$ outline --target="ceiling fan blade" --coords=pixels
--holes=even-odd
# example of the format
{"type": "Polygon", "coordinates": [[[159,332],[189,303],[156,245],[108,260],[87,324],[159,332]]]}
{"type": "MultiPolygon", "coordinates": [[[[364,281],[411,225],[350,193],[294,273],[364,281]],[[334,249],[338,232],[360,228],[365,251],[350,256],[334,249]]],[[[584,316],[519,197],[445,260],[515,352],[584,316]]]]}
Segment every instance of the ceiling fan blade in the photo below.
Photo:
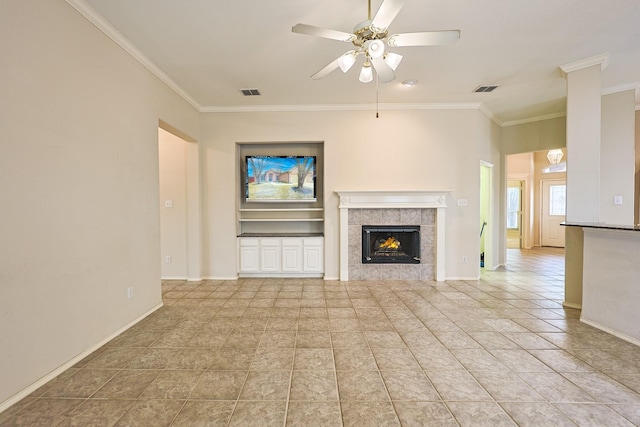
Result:
{"type": "Polygon", "coordinates": [[[335,70],[339,68],[339,58],[338,58],[326,66],[322,69],[311,76],[312,79],[317,80],[322,78],[326,76],[335,70]]]}
{"type": "Polygon", "coordinates": [[[343,41],[351,41],[355,39],[355,35],[348,33],[335,30],[327,29],[322,28],[304,24],[297,24],[292,27],[292,32],[302,34],[320,37],[334,40],[343,41]]]}
{"type": "Polygon", "coordinates": [[[392,68],[385,62],[383,58],[370,58],[372,64],[375,69],[379,79],[384,83],[387,83],[395,79],[395,74],[392,68]]]}
{"type": "Polygon", "coordinates": [[[397,15],[403,6],[406,0],[384,0],[373,19],[371,23],[372,26],[378,29],[386,29],[390,25],[397,15]]]}
{"type": "Polygon", "coordinates": [[[449,44],[455,42],[460,38],[460,30],[448,30],[446,31],[434,31],[410,33],[398,34],[394,34],[387,37],[387,44],[393,47],[416,46],[423,46],[449,44]]]}

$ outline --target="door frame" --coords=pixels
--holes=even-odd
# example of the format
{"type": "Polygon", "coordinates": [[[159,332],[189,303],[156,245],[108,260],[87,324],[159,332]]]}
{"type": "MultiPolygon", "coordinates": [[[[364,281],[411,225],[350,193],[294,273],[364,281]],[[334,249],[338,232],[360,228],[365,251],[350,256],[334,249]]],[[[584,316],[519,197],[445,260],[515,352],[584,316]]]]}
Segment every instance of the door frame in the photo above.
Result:
{"type": "MultiPolygon", "coordinates": [[[[494,262],[495,257],[493,241],[494,242],[493,230],[495,221],[493,201],[494,164],[480,159],[480,185],[479,192],[481,201],[483,196],[487,198],[487,213],[486,211],[487,224],[484,230],[485,234],[484,247],[484,270],[493,270],[497,268],[497,266],[494,262]],[[485,168],[488,172],[488,179],[487,188],[483,188],[482,181],[482,175],[485,168]]],[[[482,211],[478,211],[479,219],[482,219],[482,211]]],[[[478,245],[480,246],[481,235],[479,237],[478,245]]],[[[480,264],[478,261],[478,272],[480,268],[480,264]]],[[[482,207],[482,200],[480,204],[482,207]]]]}
{"type": "MultiPolygon", "coordinates": [[[[518,220],[517,218],[518,226],[518,236],[519,242],[518,249],[522,249],[524,246],[524,238],[525,228],[524,224],[525,208],[524,209],[525,203],[525,186],[526,184],[524,180],[517,180],[509,179],[507,182],[507,190],[510,188],[518,188],[519,192],[519,201],[518,220]],[[515,185],[517,182],[517,186],[515,185]]],[[[514,230],[509,228],[508,227],[508,217],[507,220],[507,226],[506,230],[507,242],[507,248],[509,248],[508,244],[509,240],[509,230],[514,230]]],[[[509,198],[508,191],[507,194],[507,202],[509,198]]],[[[509,213],[507,208],[507,218],[509,213]]],[[[507,205],[508,208],[508,202],[507,205]]]]}

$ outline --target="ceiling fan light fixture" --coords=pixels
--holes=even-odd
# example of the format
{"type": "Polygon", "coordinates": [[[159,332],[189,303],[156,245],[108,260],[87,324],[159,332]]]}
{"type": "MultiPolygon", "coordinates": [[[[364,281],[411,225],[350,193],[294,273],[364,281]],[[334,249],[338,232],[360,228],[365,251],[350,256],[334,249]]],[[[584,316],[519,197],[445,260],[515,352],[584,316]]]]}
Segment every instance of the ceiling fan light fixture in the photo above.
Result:
{"type": "Polygon", "coordinates": [[[391,69],[395,71],[403,58],[403,56],[395,53],[389,52],[387,52],[384,56],[384,60],[391,69]]]}
{"type": "Polygon", "coordinates": [[[360,82],[364,83],[368,83],[372,81],[373,79],[373,72],[371,64],[369,62],[365,62],[361,70],[359,77],[360,82]]]}
{"type": "Polygon", "coordinates": [[[341,56],[338,60],[338,64],[343,73],[345,73],[349,71],[356,61],[356,52],[354,51],[350,51],[341,56]]]}
{"type": "Polygon", "coordinates": [[[372,58],[380,58],[384,56],[385,46],[382,40],[377,39],[375,40],[369,40],[365,42],[365,48],[368,56],[372,58]]]}

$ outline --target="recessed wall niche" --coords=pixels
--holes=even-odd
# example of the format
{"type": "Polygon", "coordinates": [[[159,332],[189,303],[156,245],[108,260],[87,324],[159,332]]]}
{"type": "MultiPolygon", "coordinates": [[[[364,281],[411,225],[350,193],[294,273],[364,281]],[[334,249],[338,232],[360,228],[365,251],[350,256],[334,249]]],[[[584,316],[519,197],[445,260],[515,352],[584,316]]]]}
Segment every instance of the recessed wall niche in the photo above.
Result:
{"type": "Polygon", "coordinates": [[[322,235],[324,231],[324,146],[323,142],[240,142],[236,144],[236,173],[237,190],[236,194],[237,218],[237,236],[256,235],[278,235],[299,234],[322,235]],[[315,201],[247,201],[246,193],[247,183],[247,156],[315,156],[315,201]]]}

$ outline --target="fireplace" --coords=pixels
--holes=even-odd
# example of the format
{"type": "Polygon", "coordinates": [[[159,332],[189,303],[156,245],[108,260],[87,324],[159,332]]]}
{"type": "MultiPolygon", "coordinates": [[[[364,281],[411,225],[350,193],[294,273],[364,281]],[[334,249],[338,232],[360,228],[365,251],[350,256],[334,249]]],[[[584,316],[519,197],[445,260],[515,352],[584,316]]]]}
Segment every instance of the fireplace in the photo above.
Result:
{"type": "Polygon", "coordinates": [[[368,191],[338,191],[340,215],[340,280],[398,280],[445,281],[445,212],[450,191],[395,190],[370,190],[368,191]],[[394,263],[390,264],[374,263],[364,264],[362,258],[362,228],[364,224],[381,225],[395,225],[420,224],[419,264],[404,264],[394,263]]]}
{"type": "Polygon", "coordinates": [[[420,264],[420,225],[362,225],[362,264],[420,264]]]}

